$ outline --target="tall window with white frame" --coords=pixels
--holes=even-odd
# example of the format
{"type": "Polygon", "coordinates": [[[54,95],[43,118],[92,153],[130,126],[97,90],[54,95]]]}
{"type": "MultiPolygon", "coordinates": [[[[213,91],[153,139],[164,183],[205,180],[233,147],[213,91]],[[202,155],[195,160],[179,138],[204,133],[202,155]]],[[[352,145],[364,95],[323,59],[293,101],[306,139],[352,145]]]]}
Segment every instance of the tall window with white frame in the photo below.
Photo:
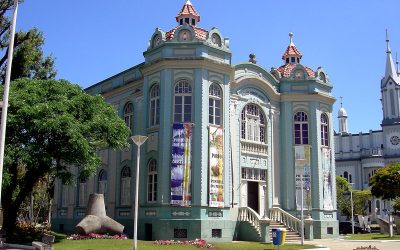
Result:
{"type": "Polygon", "coordinates": [[[322,113],[320,118],[321,126],[321,145],[324,146],[329,146],[329,141],[328,124],[328,116],[324,113],[322,113]]]}
{"type": "Polygon", "coordinates": [[[87,204],[87,179],[83,177],[80,177],[79,180],[79,191],[78,193],[79,199],[78,203],[79,207],[85,207],[87,204]]]}
{"type": "Polygon", "coordinates": [[[156,202],[157,200],[157,162],[155,159],[151,159],[148,164],[148,172],[147,191],[147,201],[150,202],[156,202]]]}
{"type": "Polygon", "coordinates": [[[192,120],[192,87],[188,80],[180,80],[175,84],[174,93],[174,122],[177,123],[191,122],[192,120]]]}
{"type": "Polygon", "coordinates": [[[210,87],[209,88],[209,123],[215,125],[221,125],[222,123],[222,118],[221,120],[222,114],[222,93],[221,89],[216,83],[212,83],[210,87]]]}
{"type": "Polygon", "coordinates": [[[309,132],[308,127],[308,118],[306,113],[301,111],[302,112],[297,112],[294,116],[294,141],[296,145],[304,145],[309,143],[308,140],[308,136],[309,132]]]}
{"type": "Polygon", "coordinates": [[[241,139],[262,143],[266,143],[266,125],[265,116],[262,111],[257,105],[253,104],[247,104],[243,109],[241,115],[241,139]]]}
{"type": "Polygon", "coordinates": [[[98,179],[98,193],[103,194],[104,194],[104,198],[106,201],[107,187],[107,171],[103,169],[99,172],[98,179]]]}
{"type": "Polygon", "coordinates": [[[130,129],[132,132],[133,126],[133,104],[130,102],[128,102],[124,107],[124,120],[126,124],[130,129]]]}
{"type": "Polygon", "coordinates": [[[131,184],[130,186],[131,180],[131,171],[129,167],[128,166],[124,166],[121,171],[121,182],[120,180],[121,185],[120,198],[120,202],[121,206],[129,206],[130,204],[130,197],[131,189],[130,191],[131,184]]]}
{"type": "Polygon", "coordinates": [[[154,126],[159,125],[160,115],[160,108],[159,89],[159,84],[154,84],[156,85],[153,85],[150,91],[150,126],[154,126]]]}

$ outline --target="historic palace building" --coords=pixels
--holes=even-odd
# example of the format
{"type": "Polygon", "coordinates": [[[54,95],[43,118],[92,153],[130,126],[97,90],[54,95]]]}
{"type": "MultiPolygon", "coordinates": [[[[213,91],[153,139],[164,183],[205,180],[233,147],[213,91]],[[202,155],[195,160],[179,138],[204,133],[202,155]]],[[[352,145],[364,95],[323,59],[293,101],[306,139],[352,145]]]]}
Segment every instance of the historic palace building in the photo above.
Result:
{"type": "MultiPolygon", "coordinates": [[[[332,106],[336,99],[331,95],[332,85],[324,68],[311,69],[302,64],[302,55],[293,42],[293,34],[289,34],[289,43],[287,47],[283,46],[282,65],[268,70],[258,64],[253,53],[248,62],[236,64],[231,63],[230,42],[217,27],[207,30],[200,27],[200,17],[191,2],[187,0],[175,18],[172,28],[165,31],[157,28],[152,35],[147,49],[144,53],[144,62],[108,78],[86,89],[89,94],[100,94],[113,106],[131,129],[133,135],[144,135],[149,138],[141,147],[139,187],[139,239],[189,239],[200,238],[213,241],[250,240],[269,241],[269,231],[278,221],[292,231],[301,232],[300,213],[304,210],[306,238],[332,238],[338,236],[338,224],[336,212],[335,163],[333,148],[334,141],[332,106]]],[[[137,147],[133,143],[130,148],[123,150],[104,149],[97,152],[103,161],[96,175],[87,180],[77,178],[75,186],[67,186],[57,181],[52,224],[55,230],[71,231],[84,215],[90,193],[103,193],[105,197],[107,214],[124,225],[126,233],[131,234],[133,222],[137,147]]],[[[78,176],[78,167],[73,172],[78,176]]]]}

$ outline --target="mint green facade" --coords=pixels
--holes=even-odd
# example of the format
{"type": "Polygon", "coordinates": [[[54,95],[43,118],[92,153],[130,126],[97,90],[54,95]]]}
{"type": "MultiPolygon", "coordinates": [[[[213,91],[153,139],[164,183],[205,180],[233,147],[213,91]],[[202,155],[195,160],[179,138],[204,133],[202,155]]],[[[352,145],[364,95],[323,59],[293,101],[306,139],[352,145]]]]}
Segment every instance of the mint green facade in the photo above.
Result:
{"type": "MultiPolygon", "coordinates": [[[[86,89],[89,94],[102,94],[106,101],[114,106],[123,119],[127,119],[126,106],[131,102],[133,109],[132,135],[140,134],[148,136],[148,141],[141,147],[138,235],[139,239],[153,240],[160,239],[189,239],[200,238],[213,241],[252,240],[269,241],[270,222],[276,220],[279,209],[299,219],[300,213],[296,206],[295,157],[295,132],[294,117],[297,111],[307,113],[308,141],[305,145],[310,145],[310,180],[311,194],[309,208],[305,213],[311,217],[312,224],[306,224],[306,238],[330,238],[338,235],[338,224],[336,214],[335,182],[331,183],[332,206],[329,210],[324,207],[324,181],[322,148],[333,149],[333,127],[332,106],[335,100],[331,94],[332,86],[324,70],[320,68],[314,71],[300,64],[301,55],[291,41],[283,57],[285,65],[268,71],[258,64],[253,56],[249,62],[232,64],[229,42],[218,29],[204,30],[197,26],[201,18],[188,0],[177,17],[178,26],[167,33],[157,28],[150,39],[148,48],[144,53],[144,62],[100,82],[86,89]],[[181,80],[191,85],[190,121],[193,125],[191,147],[191,207],[171,206],[171,195],[172,127],[178,108],[176,86],[181,80]],[[211,125],[222,128],[223,142],[222,153],[223,170],[222,174],[224,207],[210,207],[209,198],[210,163],[209,130],[211,125]],[[210,115],[216,120],[217,109],[211,109],[210,88],[214,84],[219,90],[221,124],[210,124],[210,115]],[[322,135],[321,114],[328,118],[327,133],[322,135]],[[156,99],[152,96],[154,85],[160,87],[156,99]],[[153,100],[158,100],[156,112],[160,116],[154,115],[153,100]],[[156,171],[149,166],[156,161],[156,171]],[[321,145],[322,139],[327,139],[327,145],[321,145]]],[[[76,186],[67,187],[57,182],[52,224],[55,231],[71,231],[85,213],[85,199],[90,193],[105,192],[107,214],[124,225],[126,233],[132,234],[135,185],[136,145],[125,150],[119,151],[111,149],[99,150],[99,156],[102,160],[98,175],[84,182],[77,181],[76,186]],[[106,180],[100,180],[100,169],[107,172],[106,180]],[[131,173],[128,177],[122,174],[124,167],[129,168],[131,173]]],[[[330,160],[331,173],[336,172],[333,156],[330,160]]],[[[72,168],[73,173],[78,174],[78,169],[72,168]]]]}

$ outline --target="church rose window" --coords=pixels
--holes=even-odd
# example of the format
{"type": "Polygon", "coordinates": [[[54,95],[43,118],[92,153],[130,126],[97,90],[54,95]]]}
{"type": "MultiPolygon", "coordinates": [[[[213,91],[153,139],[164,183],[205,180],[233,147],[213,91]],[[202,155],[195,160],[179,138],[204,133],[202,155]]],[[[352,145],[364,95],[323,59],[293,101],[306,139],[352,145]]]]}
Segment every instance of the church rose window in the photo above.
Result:
{"type": "Polygon", "coordinates": [[[306,113],[304,112],[297,112],[294,116],[294,141],[296,145],[299,145],[308,144],[308,118],[306,113]]]}

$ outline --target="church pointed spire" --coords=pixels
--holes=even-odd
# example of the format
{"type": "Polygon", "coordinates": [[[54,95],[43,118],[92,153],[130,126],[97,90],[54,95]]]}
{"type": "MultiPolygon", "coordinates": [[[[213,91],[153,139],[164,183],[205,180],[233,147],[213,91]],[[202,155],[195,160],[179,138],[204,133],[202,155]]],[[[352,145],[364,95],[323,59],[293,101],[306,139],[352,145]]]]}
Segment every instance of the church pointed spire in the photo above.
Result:
{"type": "Polygon", "coordinates": [[[389,37],[387,29],[386,31],[386,39],[387,49],[386,51],[387,55],[386,60],[385,77],[386,79],[390,77],[397,81],[398,80],[398,76],[397,71],[393,62],[391,51],[389,43],[389,37]]]}
{"type": "Polygon", "coordinates": [[[181,25],[183,25],[185,23],[195,26],[196,26],[197,23],[200,22],[200,16],[195,9],[192,4],[190,0],[187,0],[186,2],[181,9],[181,10],[177,15],[176,17],[176,21],[181,25]]]}
{"type": "Polygon", "coordinates": [[[282,56],[282,60],[283,59],[285,64],[295,64],[300,63],[300,59],[302,58],[302,55],[293,42],[293,33],[291,32],[290,31],[289,36],[290,41],[287,48],[282,56]]]}

